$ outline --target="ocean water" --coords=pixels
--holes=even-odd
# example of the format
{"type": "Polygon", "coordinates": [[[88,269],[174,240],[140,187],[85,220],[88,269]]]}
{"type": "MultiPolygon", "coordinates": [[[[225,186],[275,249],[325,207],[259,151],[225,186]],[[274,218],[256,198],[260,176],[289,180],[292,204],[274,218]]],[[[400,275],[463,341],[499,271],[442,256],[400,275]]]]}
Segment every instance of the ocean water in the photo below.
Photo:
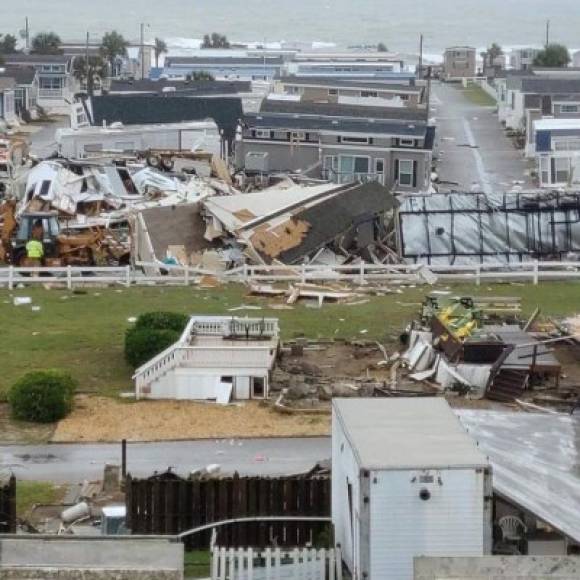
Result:
{"type": "Polygon", "coordinates": [[[390,50],[406,53],[417,53],[420,32],[424,34],[424,50],[426,54],[440,54],[446,46],[467,44],[481,48],[497,41],[503,46],[540,45],[544,42],[546,19],[551,20],[551,39],[572,46],[580,46],[580,0],[413,0],[19,0],[0,0],[0,33],[18,33],[28,15],[32,35],[38,31],[53,30],[66,40],[82,40],[88,30],[96,40],[106,31],[115,29],[134,41],[139,37],[140,23],[146,23],[146,37],[180,38],[180,45],[187,45],[187,39],[201,38],[204,33],[216,31],[227,35],[230,40],[268,42],[281,41],[330,43],[339,47],[384,42],[390,50]]]}

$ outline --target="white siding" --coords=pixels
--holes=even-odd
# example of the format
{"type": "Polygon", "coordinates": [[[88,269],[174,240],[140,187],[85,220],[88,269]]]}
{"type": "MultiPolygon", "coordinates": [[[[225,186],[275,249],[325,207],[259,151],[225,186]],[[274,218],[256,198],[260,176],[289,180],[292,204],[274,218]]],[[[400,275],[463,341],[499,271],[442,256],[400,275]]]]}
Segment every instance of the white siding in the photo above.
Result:
{"type": "Polygon", "coordinates": [[[359,507],[360,503],[359,470],[352,448],[345,435],[333,409],[332,430],[332,521],[336,532],[335,543],[340,545],[343,559],[350,570],[359,569],[359,558],[358,541],[360,534],[359,507]],[[351,520],[348,495],[348,482],[352,485],[353,524],[351,528],[351,520]]]}
{"type": "Polygon", "coordinates": [[[371,569],[370,580],[411,580],[413,576],[413,557],[418,556],[480,556],[484,554],[484,470],[466,469],[408,471],[375,471],[371,473],[371,496],[370,501],[371,523],[371,569]],[[418,495],[423,488],[428,489],[431,495],[430,500],[422,500],[418,495]],[[433,476],[433,483],[420,482],[420,476],[433,476]]]}

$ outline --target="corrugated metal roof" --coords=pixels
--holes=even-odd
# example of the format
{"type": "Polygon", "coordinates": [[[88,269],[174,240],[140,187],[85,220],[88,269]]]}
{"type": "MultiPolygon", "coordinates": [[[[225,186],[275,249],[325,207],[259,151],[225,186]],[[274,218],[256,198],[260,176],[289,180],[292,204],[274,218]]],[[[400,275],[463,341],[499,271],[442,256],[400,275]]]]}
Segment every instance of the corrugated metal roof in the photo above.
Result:
{"type": "Polygon", "coordinates": [[[485,411],[461,410],[459,414],[462,422],[479,444],[482,451],[489,454],[493,472],[493,486],[495,491],[526,510],[576,541],[580,541],[580,487],[578,449],[580,419],[574,416],[485,411]]]}
{"type": "Polygon", "coordinates": [[[365,399],[333,399],[333,410],[341,424],[357,458],[361,468],[378,470],[401,469],[486,467],[488,463],[486,456],[479,450],[474,440],[465,430],[445,400],[440,398],[408,398],[386,399],[369,398],[365,399]]]}

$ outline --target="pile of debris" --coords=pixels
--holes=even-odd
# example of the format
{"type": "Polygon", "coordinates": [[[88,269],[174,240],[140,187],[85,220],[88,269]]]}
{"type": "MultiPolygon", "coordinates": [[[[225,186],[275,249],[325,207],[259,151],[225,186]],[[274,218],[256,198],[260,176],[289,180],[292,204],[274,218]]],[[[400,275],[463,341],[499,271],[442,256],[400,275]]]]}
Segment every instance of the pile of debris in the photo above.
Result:
{"type": "Polygon", "coordinates": [[[426,300],[422,311],[421,320],[410,328],[408,349],[400,358],[410,372],[409,378],[439,388],[442,392],[452,390],[473,398],[487,398],[495,401],[510,402],[519,400],[526,391],[551,379],[557,387],[561,372],[561,365],[547,345],[555,339],[540,341],[530,332],[531,320],[524,328],[519,322],[519,298],[490,298],[454,297],[432,293],[426,300]]]}
{"type": "Polygon", "coordinates": [[[382,263],[398,260],[396,253],[387,245],[394,234],[385,225],[397,204],[394,196],[385,188],[377,183],[340,185],[332,184],[297,184],[289,180],[275,187],[252,193],[206,198],[202,203],[206,226],[205,239],[212,242],[218,240],[227,245],[239,248],[240,257],[253,264],[287,264],[342,265],[356,263],[361,260],[382,263]]]}

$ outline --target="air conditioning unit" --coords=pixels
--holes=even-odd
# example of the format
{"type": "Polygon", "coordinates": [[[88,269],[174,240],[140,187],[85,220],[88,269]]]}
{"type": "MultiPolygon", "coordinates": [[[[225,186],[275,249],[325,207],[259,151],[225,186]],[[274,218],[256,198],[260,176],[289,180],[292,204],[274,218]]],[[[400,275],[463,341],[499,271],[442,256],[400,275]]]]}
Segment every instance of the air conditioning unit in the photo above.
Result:
{"type": "Polygon", "coordinates": [[[264,152],[248,152],[245,157],[245,169],[246,173],[269,173],[269,154],[264,152]]]}

